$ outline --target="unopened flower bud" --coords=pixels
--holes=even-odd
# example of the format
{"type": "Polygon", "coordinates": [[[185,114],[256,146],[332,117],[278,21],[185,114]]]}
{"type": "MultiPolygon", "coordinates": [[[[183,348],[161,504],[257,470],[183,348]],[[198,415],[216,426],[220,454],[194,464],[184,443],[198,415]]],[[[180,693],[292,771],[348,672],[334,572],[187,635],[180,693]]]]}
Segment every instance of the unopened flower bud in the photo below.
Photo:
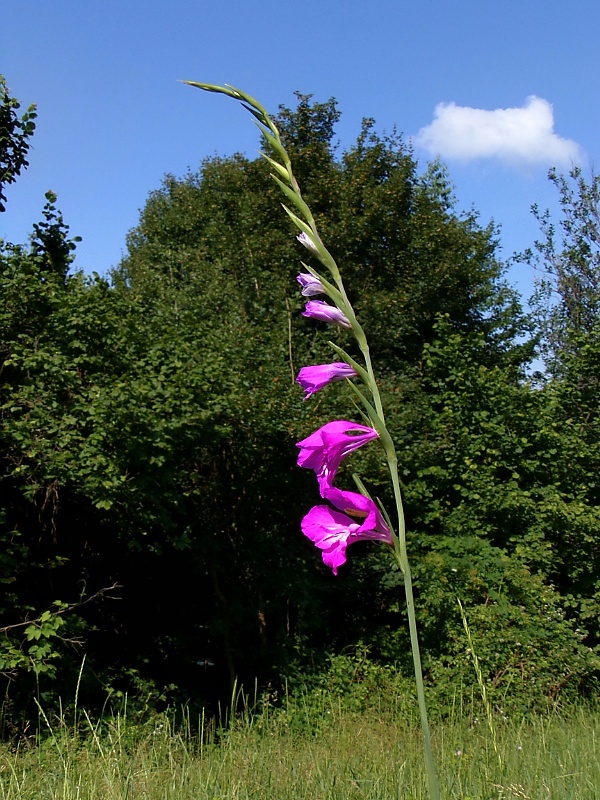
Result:
{"type": "Polygon", "coordinates": [[[331,382],[351,378],[357,377],[357,372],[349,365],[344,362],[336,362],[328,364],[302,367],[297,378],[297,382],[301,385],[305,392],[305,400],[309,397],[331,382]]]}
{"type": "Polygon", "coordinates": [[[324,293],[324,289],[319,279],[310,274],[302,273],[297,275],[297,280],[302,287],[301,292],[303,296],[312,296],[324,293]]]}
{"type": "Polygon", "coordinates": [[[331,322],[345,328],[351,328],[350,322],[340,309],[330,305],[323,301],[315,300],[307,302],[302,316],[317,319],[321,321],[331,322]]]}
{"type": "Polygon", "coordinates": [[[319,251],[317,247],[311,237],[307,235],[303,230],[302,232],[297,235],[298,241],[305,247],[314,254],[318,255],[319,251]]]}

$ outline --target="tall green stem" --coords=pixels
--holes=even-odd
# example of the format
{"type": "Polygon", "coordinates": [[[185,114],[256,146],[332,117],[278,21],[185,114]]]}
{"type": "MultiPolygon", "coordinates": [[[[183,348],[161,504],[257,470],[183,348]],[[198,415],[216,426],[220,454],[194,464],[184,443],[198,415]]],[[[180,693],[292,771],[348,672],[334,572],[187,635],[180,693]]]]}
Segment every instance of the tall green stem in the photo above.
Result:
{"type": "MultiPolygon", "coordinates": [[[[353,329],[363,356],[369,379],[369,386],[375,408],[387,435],[384,439],[384,445],[394,492],[398,522],[398,533],[394,540],[394,551],[397,562],[403,574],[413,662],[424,748],[424,753],[431,800],[439,800],[440,796],[434,760],[424,691],[423,676],[417,628],[411,573],[407,550],[405,520],[395,447],[386,427],[383,407],[370,356],[368,344],[363,330],[354,319],[353,329]]],[[[337,284],[347,302],[353,318],[353,311],[345,293],[341,279],[337,284]]]]}
{"type": "MultiPolygon", "coordinates": [[[[405,522],[395,447],[386,426],[382,401],[372,365],[368,343],[364,332],[357,320],[346,292],[336,261],[321,240],[312,212],[302,198],[300,188],[294,175],[291,162],[275,125],[262,105],[251,96],[233,87],[184,81],[206,91],[222,93],[242,102],[247,110],[254,116],[263,135],[283,164],[263,153],[264,157],[275,170],[274,178],[295,210],[284,205],[285,210],[301,232],[301,236],[309,236],[312,252],[328,270],[334,282],[326,284],[328,293],[347,317],[364,359],[365,369],[356,365],[371,395],[373,405],[360,392],[356,390],[381,438],[384,447],[392,481],[398,519],[398,534],[392,533],[396,560],[403,574],[404,580],[410,636],[421,724],[423,736],[425,760],[431,800],[436,800],[440,798],[434,762],[426,706],[411,575],[407,554],[405,522]]],[[[350,357],[334,344],[334,349],[355,364],[350,357]]]]}
{"type": "Polygon", "coordinates": [[[417,628],[411,572],[407,554],[406,541],[406,530],[402,498],[397,467],[397,458],[395,452],[387,454],[387,458],[393,485],[398,517],[398,535],[395,553],[398,564],[403,574],[413,662],[424,748],[424,753],[430,793],[432,800],[439,800],[440,796],[434,760],[424,691],[423,676],[417,628]]]}

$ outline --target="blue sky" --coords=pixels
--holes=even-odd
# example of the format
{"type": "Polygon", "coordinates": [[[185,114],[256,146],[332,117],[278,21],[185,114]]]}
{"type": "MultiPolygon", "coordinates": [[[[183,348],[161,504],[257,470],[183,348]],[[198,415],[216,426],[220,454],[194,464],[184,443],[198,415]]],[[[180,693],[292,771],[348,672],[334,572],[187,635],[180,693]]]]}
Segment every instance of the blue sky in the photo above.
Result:
{"type": "MultiPolygon", "coordinates": [[[[234,102],[181,85],[178,78],[232,84],[245,89],[274,112],[280,103],[293,106],[295,89],[323,100],[336,96],[342,115],[337,134],[342,147],[352,145],[364,116],[375,117],[378,132],[397,130],[414,141],[415,153],[423,165],[437,152],[447,162],[461,208],[476,207],[485,223],[492,218],[501,225],[503,256],[531,245],[538,231],[529,209],[533,202],[556,209],[556,195],[545,175],[554,163],[565,172],[574,158],[589,171],[600,162],[600,57],[596,38],[600,27],[600,4],[595,0],[574,0],[569,6],[556,0],[457,0],[375,0],[371,2],[307,0],[303,3],[176,0],[106,0],[96,3],[67,0],[3,0],[0,36],[0,67],[14,96],[38,106],[38,126],[27,172],[8,192],[8,211],[0,217],[0,237],[24,242],[33,222],[39,219],[46,189],[54,190],[72,234],[83,236],[76,264],[87,271],[107,272],[123,255],[127,230],[134,226],[149,192],[158,187],[165,172],[181,175],[208,156],[242,151],[253,157],[259,141],[250,117],[234,102]]],[[[511,269],[510,279],[527,297],[534,277],[522,266],[511,269]]]]}

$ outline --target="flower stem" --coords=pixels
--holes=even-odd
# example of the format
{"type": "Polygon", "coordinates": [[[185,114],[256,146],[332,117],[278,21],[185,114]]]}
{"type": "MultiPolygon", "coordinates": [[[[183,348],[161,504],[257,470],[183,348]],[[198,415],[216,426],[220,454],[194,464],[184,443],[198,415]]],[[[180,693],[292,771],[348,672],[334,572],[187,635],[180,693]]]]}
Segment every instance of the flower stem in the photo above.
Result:
{"type": "MultiPolygon", "coordinates": [[[[373,369],[367,340],[362,328],[356,321],[352,307],[348,300],[348,306],[353,329],[364,359],[369,379],[369,386],[375,408],[385,429],[385,435],[383,442],[393,487],[398,519],[398,534],[394,538],[394,551],[397,562],[403,574],[412,654],[419,710],[423,739],[425,761],[431,800],[439,800],[440,796],[434,760],[425,698],[422,668],[417,628],[411,572],[408,557],[406,539],[406,528],[396,451],[386,426],[382,402],[373,369]]],[[[338,285],[345,298],[347,298],[340,278],[338,285]]]]}
{"type": "Polygon", "coordinates": [[[424,754],[431,800],[439,800],[440,796],[434,760],[424,691],[423,679],[413,594],[411,573],[408,561],[403,564],[398,561],[403,573],[412,652],[420,718],[423,738],[424,754]]]}
{"type": "Polygon", "coordinates": [[[408,558],[406,542],[406,528],[402,497],[397,464],[397,456],[393,445],[386,447],[386,454],[394,491],[398,518],[398,535],[396,540],[395,555],[398,564],[403,574],[412,654],[419,710],[423,739],[425,761],[431,800],[439,800],[440,796],[434,760],[424,691],[423,676],[417,628],[411,572],[408,558]]]}
{"type": "MultiPolygon", "coordinates": [[[[398,535],[392,532],[395,558],[403,574],[404,580],[411,645],[424,746],[425,759],[431,800],[440,800],[432,749],[426,706],[411,576],[406,544],[406,530],[396,451],[391,437],[386,427],[383,406],[373,369],[366,335],[357,320],[347,294],[335,259],[322,242],[311,210],[302,198],[299,185],[294,175],[290,158],[281,140],[279,132],[263,106],[255,99],[241,90],[231,86],[220,86],[190,81],[184,82],[206,91],[221,93],[240,101],[254,117],[264,137],[283,164],[263,153],[263,155],[277,173],[273,177],[295,209],[282,206],[304,236],[309,236],[312,249],[320,261],[329,271],[337,290],[332,284],[328,284],[328,293],[341,308],[349,322],[364,359],[365,369],[360,373],[371,394],[373,406],[363,395],[359,394],[380,436],[389,466],[398,516],[398,535]]],[[[307,268],[317,277],[321,277],[311,269],[307,268]]]]}

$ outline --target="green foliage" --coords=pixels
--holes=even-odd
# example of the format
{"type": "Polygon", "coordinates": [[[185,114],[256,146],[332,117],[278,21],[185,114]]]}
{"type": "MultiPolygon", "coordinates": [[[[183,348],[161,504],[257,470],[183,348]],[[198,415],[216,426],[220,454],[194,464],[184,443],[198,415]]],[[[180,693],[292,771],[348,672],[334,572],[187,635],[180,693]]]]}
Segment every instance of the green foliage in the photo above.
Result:
{"type": "Polygon", "coordinates": [[[56,479],[38,475],[40,450],[57,450],[63,442],[49,439],[47,425],[43,425],[52,414],[52,404],[43,402],[56,377],[64,392],[69,371],[44,345],[50,318],[57,313],[65,286],[66,276],[75,244],[67,236],[68,231],[54,205],[55,197],[48,192],[43,222],[35,227],[30,248],[3,243],[0,254],[0,276],[3,299],[0,315],[0,435],[2,450],[0,482],[3,507],[0,520],[2,582],[7,588],[0,605],[3,623],[0,651],[0,671],[11,681],[22,671],[53,677],[56,673],[56,660],[65,650],[63,604],[56,596],[51,580],[64,564],[64,557],[38,539],[40,527],[55,530],[56,479]],[[38,520],[30,501],[36,495],[41,497],[38,506],[38,520]],[[48,592],[40,591],[40,578],[43,574],[48,592]]]}
{"type": "MultiPolygon", "coordinates": [[[[335,580],[299,532],[299,520],[318,499],[311,477],[295,467],[295,442],[327,420],[356,414],[343,385],[333,385],[304,405],[294,379],[299,366],[331,360],[328,338],[347,348],[346,333],[321,330],[304,319],[295,277],[306,252],[296,241],[264,159],[210,158],[180,180],[170,175],[150,197],[128,239],[128,255],[109,279],[72,273],[73,240],[51,196],[29,246],[3,244],[0,254],[0,536],[2,667],[16,708],[38,680],[42,693],[76,686],[82,654],[88,656],[80,690],[93,703],[135,692],[160,702],[191,696],[202,705],[229,697],[233,678],[278,687],[282,675],[315,674],[313,692],[347,694],[358,708],[366,708],[398,665],[398,686],[410,672],[400,576],[383,553],[365,543],[354,545],[351,561],[335,580]]],[[[531,387],[523,374],[533,346],[515,339],[529,329],[516,298],[503,282],[495,230],[456,212],[449,178],[439,163],[422,172],[399,136],[379,137],[368,119],[353,147],[338,156],[332,145],[338,107],[300,95],[297,110],[281,109],[278,122],[324,236],[341,265],[371,340],[401,461],[412,549],[417,553],[416,585],[430,681],[447,697],[457,683],[475,684],[455,597],[464,602],[482,666],[499,703],[513,692],[521,705],[591,689],[597,663],[588,648],[599,643],[598,339],[591,328],[564,361],[564,372],[542,389],[531,387]]],[[[377,447],[353,457],[352,466],[384,501],[388,488],[377,447]]],[[[339,479],[351,486],[349,466],[343,465],[339,479]]]]}
{"type": "Polygon", "coordinates": [[[541,330],[545,356],[549,367],[554,370],[559,369],[562,361],[577,346],[575,341],[580,334],[589,333],[597,324],[600,311],[600,176],[592,174],[588,181],[580,168],[573,168],[568,176],[561,175],[554,169],[549,172],[549,178],[559,192],[561,215],[559,222],[553,221],[549,211],[541,212],[536,205],[533,210],[544,238],[536,242],[534,249],[526,251],[520,258],[542,272],[543,278],[539,281],[534,301],[541,330]]]}
{"type": "Polygon", "coordinates": [[[51,677],[56,676],[56,669],[53,661],[61,656],[55,639],[62,638],[59,632],[63,627],[65,621],[61,614],[65,609],[67,605],[57,600],[52,610],[46,610],[36,619],[27,624],[23,623],[1,630],[5,635],[0,644],[0,672],[13,677],[20,670],[31,672],[36,676],[44,673],[51,677]],[[20,635],[18,639],[14,636],[6,635],[14,632],[20,627],[20,635]]]}
{"type": "MultiPolygon", "coordinates": [[[[419,555],[414,572],[419,618],[430,682],[446,701],[459,684],[475,686],[476,676],[469,658],[456,598],[463,601],[481,650],[480,658],[495,702],[504,708],[542,705],[550,699],[574,697],[585,686],[592,692],[599,664],[594,648],[598,642],[596,565],[600,530],[596,512],[597,434],[588,429],[588,447],[580,426],[594,419],[553,394],[570,384],[551,384],[543,391],[533,390],[512,367],[485,364],[486,342],[481,334],[466,336],[452,331],[445,317],[436,324],[437,339],[424,347],[422,363],[386,399],[392,406],[391,424],[396,440],[403,443],[401,464],[409,523],[409,544],[419,555]]],[[[400,579],[381,564],[376,593],[371,582],[364,598],[359,592],[362,625],[376,624],[367,638],[381,658],[397,661],[407,673],[407,636],[403,633],[401,605],[390,603],[389,590],[400,593],[400,579]]],[[[367,474],[374,474],[377,466],[370,462],[367,474]]]]}
{"type": "Polygon", "coordinates": [[[544,390],[551,424],[550,444],[556,451],[555,481],[561,486],[559,496],[547,495],[540,511],[540,520],[549,531],[548,541],[552,556],[550,572],[568,607],[573,609],[580,621],[581,626],[590,632],[592,644],[600,643],[600,561],[600,494],[598,478],[600,471],[600,383],[598,378],[600,363],[600,322],[588,331],[570,336],[571,352],[564,354],[561,367],[562,377],[553,379],[544,390]]]}
{"type": "Polygon", "coordinates": [[[421,597],[421,617],[431,670],[429,678],[439,698],[449,701],[459,686],[475,688],[476,678],[472,657],[461,621],[457,598],[463,601],[474,646],[490,701],[501,713],[534,708],[541,711],[548,703],[572,701],[577,698],[583,686],[600,667],[600,659],[582,643],[584,636],[566,616],[559,595],[545,583],[542,576],[532,574],[525,566],[483,540],[463,539],[441,540],[419,565],[419,584],[423,587],[421,597]]]}
{"type": "Polygon", "coordinates": [[[20,107],[19,101],[10,96],[4,77],[0,74],[0,212],[5,211],[6,197],[4,193],[5,186],[15,182],[22,170],[29,165],[26,159],[29,148],[29,140],[35,131],[36,107],[32,104],[23,115],[19,116],[17,112],[20,107]]]}
{"type": "MultiPolygon", "coordinates": [[[[80,707],[75,719],[52,715],[42,708],[38,730],[29,729],[16,747],[12,742],[0,746],[0,791],[4,800],[37,800],[41,797],[124,797],[137,793],[150,800],[192,800],[222,797],[275,797],[279,800],[383,800],[394,796],[414,800],[425,796],[421,736],[408,704],[400,697],[395,703],[354,713],[337,699],[322,698],[305,710],[313,725],[296,726],[300,697],[276,709],[264,705],[259,714],[251,707],[218,730],[208,720],[169,711],[140,718],[127,707],[101,718],[80,707]]],[[[502,761],[500,766],[483,723],[471,713],[468,698],[457,697],[454,716],[434,725],[433,734],[440,765],[440,781],[445,799],[487,798],[545,798],[550,790],[563,800],[595,800],[600,777],[597,743],[600,730],[598,710],[585,707],[562,714],[510,718],[498,721],[498,748],[502,761]]]]}
{"type": "Polygon", "coordinates": [[[380,663],[369,653],[369,648],[360,642],[345,648],[340,652],[327,654],[322,664],[312,673],[307,671],[288,677],[288,687],[290,691],[283,706],[287,725],[299,732],[307,733],[319,725],[328,724],[329,719],[318,711],[324,707],[341,707],[350,712],[359,714],[383,706],[392,709],[400,696],[408,694],[413,705],[416,700],[411,682],[405,679],[391,664],[380,663]]]}

